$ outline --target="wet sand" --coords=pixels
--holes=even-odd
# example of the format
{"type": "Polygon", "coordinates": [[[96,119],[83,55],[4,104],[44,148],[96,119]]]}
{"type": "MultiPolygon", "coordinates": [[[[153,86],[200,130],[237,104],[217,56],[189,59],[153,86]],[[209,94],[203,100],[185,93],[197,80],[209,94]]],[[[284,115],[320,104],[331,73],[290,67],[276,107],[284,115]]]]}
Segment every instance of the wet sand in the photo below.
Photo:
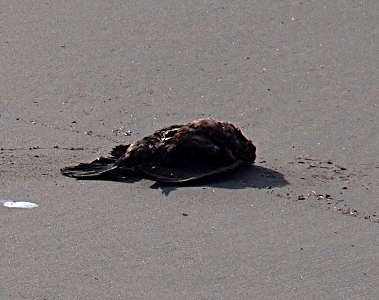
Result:
{"type": "Polygon", "coordinates": [[[95,1],[38,2],[22,3],[13,0],[1,5],[1,52],[0,126],[1,130],[0,171],[1,200],[30,201],[40,206],[29,210],[0,207],[2,241],[0,299],[354,299],[375,299],[378,292],[379,258],[378,139],[378,58],[377,35],[379,3],[335,1],[329,4],[306,1],[258,1],[254,5],[247,1],[225,2],[160,2],[140,1],[132,3],[95,1]],[[80,181],[61,176],[59,168],[105,155],[117,144],[132,142],[164,126],[207,117],[234,122],[258,147],[257,163],[251,169],[213,180],[181,186],[167,186],[147,180],[105,181],[80,181]]]}

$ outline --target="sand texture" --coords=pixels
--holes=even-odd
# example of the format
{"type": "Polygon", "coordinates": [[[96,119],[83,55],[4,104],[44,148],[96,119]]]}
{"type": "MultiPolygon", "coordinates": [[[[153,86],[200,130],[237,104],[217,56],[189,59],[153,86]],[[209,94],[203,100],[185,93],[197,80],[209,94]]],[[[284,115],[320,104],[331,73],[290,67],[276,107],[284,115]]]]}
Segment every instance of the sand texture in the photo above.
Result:
{"type": "Polygon", "coordinates": [[[40,206],[32,209],[0,207],[1,251],[0,300],[38,299],[376,299],[379,292],[379,186],[379,134],[378,47],[379,1],[207,1],[22,1],[8,0],[0,4],[0,130],[0,200],[30,201],[40,206]],[[81,181],[61,176],[60,167],[89,161],[106,154],[118,143],[130,143],[164,126],[208,117],[234,122],[258,148],[256,164],[250,169],[212,180],[181,186],[170,186],[147,180],[103,181],[81,181]]]}

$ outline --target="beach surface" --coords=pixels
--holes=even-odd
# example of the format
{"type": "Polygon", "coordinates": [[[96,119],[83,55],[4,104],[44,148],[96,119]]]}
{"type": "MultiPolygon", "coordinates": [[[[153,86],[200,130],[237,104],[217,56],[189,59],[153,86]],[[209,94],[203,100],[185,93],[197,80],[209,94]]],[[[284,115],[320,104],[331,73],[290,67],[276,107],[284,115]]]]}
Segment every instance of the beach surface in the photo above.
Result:
{"type": "Polygon", "coordinates": [[[0,200],[26,201],[38,204],[36,208],[28,209],[0,207],[1,248],[0,299],[255,299],[375,299],[379,292],[379,185],[379,123],[378,56],[379,2],[375,1],[168,1],[21,1],[9,0],[0,5],[1,54],[0,89],[0,200]],[[130,143],[164,126],[208,117],[233,122],[257,145],[257,161],[251,168],[212,180],[190,184],[170,186],[147,180],[103,181],[81,181],[61,176],[60,168],[106,155],[115,145],[130,143]]]}

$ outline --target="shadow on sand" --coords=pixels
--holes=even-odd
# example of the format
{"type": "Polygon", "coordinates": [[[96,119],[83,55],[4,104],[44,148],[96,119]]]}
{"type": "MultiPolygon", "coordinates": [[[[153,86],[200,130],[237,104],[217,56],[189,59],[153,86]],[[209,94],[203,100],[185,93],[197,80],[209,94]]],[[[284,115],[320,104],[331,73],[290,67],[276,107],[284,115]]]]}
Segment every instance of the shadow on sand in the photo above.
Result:
{"type": "MultiPolygon", "coordinates": [[[[262,188],[267,188],[282,187],[288,185],[289,183],[281,173],[275,170],[261,166],[254,165],[231,173],[229,173],[180,183],[168,183],[156,182],[150,186],[150,188],[161,190],[163,194],[167,195],[171,192],[184,187],[208,187],[230,189],[262,188]]],[[[104,180],[123,183],[134,183],[139,181],[143,178],[131,177],[126,178],[112,179],[104,179],[104,180]]]]}
{"type": "Polygon", "coordinates": [[[284,175],[279,172],[262,166],[253,165],[233,173],[224,174],[214,177],[201,179],[182,183],[164,183],[156,182],[149,188],[156,189],[160,189],[166,196],[171,192],[184,187],[204,187],[204,186],[217,188],[232,189],[259,188],[265,188],[282,187],[287,185],[290,183],[285,179],[284,175]]]}

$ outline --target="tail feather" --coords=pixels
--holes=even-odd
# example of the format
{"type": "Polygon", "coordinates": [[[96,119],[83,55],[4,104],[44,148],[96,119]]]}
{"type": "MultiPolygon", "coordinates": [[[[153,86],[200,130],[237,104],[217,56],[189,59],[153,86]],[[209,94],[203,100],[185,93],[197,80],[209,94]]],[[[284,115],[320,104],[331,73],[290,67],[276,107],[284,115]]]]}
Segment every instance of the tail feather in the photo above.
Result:
{"type": "Polygon", "coordinates": [[[82,163],[76,166],[72,166],[61,169],[61,173],[66,176],[71,177],[82,179],[111,178],[117,177],[117,175],[119,172],[118,167],[114,165],[115,159],[111,158],[106,158],[102,157],[90,163],[82,163]]]}

